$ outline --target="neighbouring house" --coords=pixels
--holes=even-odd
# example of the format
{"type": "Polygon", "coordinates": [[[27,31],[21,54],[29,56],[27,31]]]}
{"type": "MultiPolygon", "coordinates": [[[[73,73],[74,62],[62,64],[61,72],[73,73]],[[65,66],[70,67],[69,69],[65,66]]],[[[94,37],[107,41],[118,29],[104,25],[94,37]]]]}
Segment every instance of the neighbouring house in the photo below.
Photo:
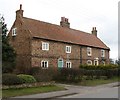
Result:
{"type": "Polygon", "coordinates": [[[61,17],[60,25],[57,25],[37,20],[25,17],[23,17],[23,14],[22,5],[20,5],[20,9],[16,11],[16,17],[15,22],[14,22],[8,35],[9,37],[9,42],[14,48],[17,54],[16,67],[19,69],[24,69],[32,67],[36,67],[49,68],[49,67],[60,68],[64,67],[71,68],[78,68],[80,64],[96,65],[103,64],[109,64],[109,53],[110,49],[97,37],[97,32],[96,27],[93,27],[92,32],[88,33],[74,29],[70,28],[70,24],[67,18],[63,17],[61,17]]]}

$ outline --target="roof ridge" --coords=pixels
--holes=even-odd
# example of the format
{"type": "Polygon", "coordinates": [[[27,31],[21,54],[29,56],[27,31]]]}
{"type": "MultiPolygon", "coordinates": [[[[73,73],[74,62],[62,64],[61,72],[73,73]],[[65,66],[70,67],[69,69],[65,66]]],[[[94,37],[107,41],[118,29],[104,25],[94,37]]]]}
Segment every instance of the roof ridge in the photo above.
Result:
{"type": "Polygon", "coordinates": [[[78,30],[70,28],[66,28],[59,25],[46,22],[30,18],[24,17],[23,16],[23,21],[24,19],[25,23],[29,30],[32,35],[32,37],[37,37],[35,36],[42,38],[51,39],[51,40],[55,39],[56,40],[60,40],[64,42],[70,42],[70,41],[75,44],[88,45],[101,48],[108,49],[109,49],[98,37],[92,34],[78,30]]]}
{"type": "Polygon", "coordinates": [[[48,22],[43,21],[31,18],[26,17],[22,17],[30,20],[32,20],[40,22],[47,24],[54,25],[61,28],[68,29],[75,31],[78,31],[86,34],[93,35],[93,34],[88,33],[90,32],[85,32],[77,29],[71,28],[62,27],[62,26],[48,22]]]}

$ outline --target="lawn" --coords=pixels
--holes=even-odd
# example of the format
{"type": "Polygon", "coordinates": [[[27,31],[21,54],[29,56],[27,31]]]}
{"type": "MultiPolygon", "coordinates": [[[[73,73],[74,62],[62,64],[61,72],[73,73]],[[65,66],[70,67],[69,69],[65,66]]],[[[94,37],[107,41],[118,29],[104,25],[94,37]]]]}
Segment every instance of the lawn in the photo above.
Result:
{"type": "Polygon", "coordinates": [[[84,80],[81,82],[76,85],[89,86],[93,86],[105,84],[116,82],[120,81],[120,77],[118,78],[119,77],[114,77],[110,79],[100,79],[88,80],[84,80]]]}
{"type": "Polygon", "coordinates": [[[37,87],[28,88],[14,89],[10,89],[2,90],[2,97],[5,98],[18,96],[25,95],[34,94],[47,92],[56,91],[65,90],[64,87],[57,86],[53,85],[49,86],[47,86],[37,87]]]}

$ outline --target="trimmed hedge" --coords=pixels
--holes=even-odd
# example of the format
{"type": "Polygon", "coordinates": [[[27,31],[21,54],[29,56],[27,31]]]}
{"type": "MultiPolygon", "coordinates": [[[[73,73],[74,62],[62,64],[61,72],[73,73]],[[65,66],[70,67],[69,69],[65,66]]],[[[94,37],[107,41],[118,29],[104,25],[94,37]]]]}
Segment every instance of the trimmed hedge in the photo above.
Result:
{"type": "Polygon", "coordinates": [[[22,83],[35,83],[36,81],[36,80],[32,75],[21,74],[17,75],[17,76],[21,79],[22,83]]]}
{"type": "Polygon", "coordinates": [[[22,84],[22,82],[20,78],[18,77],[16,76],[18,75],[12,74],[3,74],[2,77],[2,85],[15,85],[22,84]]]}
{"type": "Polygon", "coordinates": [[[33,75],[37,82],[45,82],[52,81],[53,80],[53,76],[54,76],[56,72],[55,73],[55,69],[50,67],[46,69],[42,69],[41,67],[34,67],[30,69],[30,73],[29,74],[33,75]]]}
{"type": "Polygon", "coordinates": [[[54,76],[54,80],[61,82],[80,82],[82,80],[83,74],[82,70],[78,69],[70,68],[60,68],[59,70],[58,68],[56,75],[54,76]]]}
{"type": "Polygon", "coordinates": [[[117,65],[104,65],[106,66],[102,65],[96,66],[92,65],[88,66],[89,65],[80,65],[80,69],[84,70],[84,75],[87,76],[87,79],[95,79],[93,78],[98,79],[104,77],[108,78],[112,78],[114,76],[118,76],[119,74],[119,70],[117,65]]]}

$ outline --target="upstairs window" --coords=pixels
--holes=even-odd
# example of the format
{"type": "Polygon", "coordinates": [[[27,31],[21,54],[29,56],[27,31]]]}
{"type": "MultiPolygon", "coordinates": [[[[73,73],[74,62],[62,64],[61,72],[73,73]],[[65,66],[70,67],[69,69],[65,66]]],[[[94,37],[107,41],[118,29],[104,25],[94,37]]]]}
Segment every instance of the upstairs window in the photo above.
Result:
{"type": "Polygon", "coordinates": [[[92,48],[88,47],[87,48],[87,54],[88,56],[92,56],[92,48]]]}
{"type": "Polygon", "coordinates": [[[101,50],[101,57],[105,57],[105,50],[101,50]]]}
{"type": "Polygon", "coordinates": [[[12,36],[16,36],[17,34],[17,28],[13,28],[12,31],[12,36]]]}
{"type": "Polygon", "coordinates": [[[71,46],[66,46],[66,53],[71,53],[71,46]]]}
{"type": "Polygon", "coordinates": [[[70,61],[67,61],[66,64],[66,68],[71,68],[72,66],[70,61]]]}
{"type": "Polygon", "coordinates": [[[48,68],[48,61],[44,60],[42,60],[41,63],[41,67],[44,68],[48,68]]]}
{"type": "Polygon", "coordinates": [[[42,50],[44,50],[48,51],[49,49],[49,43],[45,42],[42,42],[42,50]]]}

